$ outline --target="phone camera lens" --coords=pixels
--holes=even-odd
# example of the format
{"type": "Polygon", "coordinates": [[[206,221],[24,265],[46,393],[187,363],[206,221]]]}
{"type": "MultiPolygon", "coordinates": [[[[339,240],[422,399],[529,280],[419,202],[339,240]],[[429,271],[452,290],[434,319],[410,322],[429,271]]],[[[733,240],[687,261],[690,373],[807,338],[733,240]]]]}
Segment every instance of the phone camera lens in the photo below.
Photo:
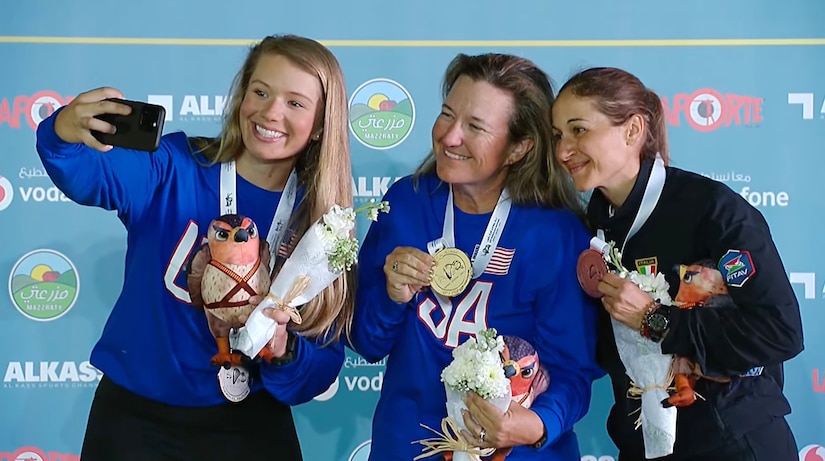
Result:
{"type": "Polygon", "coordinates": [[[141,112],[139,123],[140,128],[145,131],[151,131],[158,127],[158,112],[155,108],[149,107],[144,107],[141,112]]]}

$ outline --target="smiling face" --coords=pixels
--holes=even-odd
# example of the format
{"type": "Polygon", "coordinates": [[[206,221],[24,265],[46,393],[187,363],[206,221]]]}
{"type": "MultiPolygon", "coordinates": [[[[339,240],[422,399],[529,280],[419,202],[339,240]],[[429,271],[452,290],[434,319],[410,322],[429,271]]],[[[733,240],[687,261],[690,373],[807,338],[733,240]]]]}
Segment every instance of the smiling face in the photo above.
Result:
{"type": "Polygon", "coordinates": [[[472,195],[482,195],[491,191],[497,195],[503,186],[508,166],[524,156],[528,141],[510,142],[509,125],[514,100],[510,94],[484,81],[475,81],[466,76],[461,76],[454,83],[432,128],[433,150],[436,162],[436,170],[440,179],[472,195]]]}
{"type": "Polygon", "coordinates": [[[624,124],[615,125],[598,109],[592,98],[575,96],[570,91],[562,91],[552,107],[553,131],[556,147],[556,156],[571,177],[576,188],[580,191],[586,191],[596,188],[622,188],[637,175],[640,165],[640,135],[643,130],[641,118],[637,116],[629,118],[624,124]]]}
{"type": "Polygon", "coordinates": [[[264,54],[260,58],[247,86],[239,112],[239,121],[244,147],[243,155],[252,157],[259,161],[271,161],[291,158],[304,151],[311,137],[319,134],[321,116],[323,112],[322,89],[319,79],[294,64],[284,56],[273,54],[264,54]]]}

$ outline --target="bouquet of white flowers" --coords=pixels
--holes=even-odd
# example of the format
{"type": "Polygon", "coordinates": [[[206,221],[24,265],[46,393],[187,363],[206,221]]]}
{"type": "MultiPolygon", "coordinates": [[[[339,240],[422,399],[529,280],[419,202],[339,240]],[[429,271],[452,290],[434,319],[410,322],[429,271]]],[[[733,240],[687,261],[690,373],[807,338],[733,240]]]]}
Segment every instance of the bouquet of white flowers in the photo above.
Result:
{"type": "Polygon", "coordinates": [[[250,315],[244,326],[232,336],[232,348],[254,358],[273,337],[277,326],[274,320],[263,313],[264,309],[273,307],[288,312],[293,322],[301,323],[302,319],[297,308],[311,300],[340,276],[342,272],[350,270],[357,259],[358,241],[351,234],[358,213],[365,212],[369,220],[377,221],[379,212],[389,213],[390,207],[387,201],[377,203],[372,199],[364,205],[355,209],[342,207],[335,205],[318,221],[313,224],[303,236],[270,285],[269,292],[250,315]]]}
{"type": "MultiPolygon", "coordinates": [[[[672,365],[674,357],[662,353],[661,344],[642,336],[637,328],[632,328],[611,318],[614,335],[619,355],[631,380],[631,387],[628,391],[628,396],[641,398],[641,414],[635,428],[642,427],[646,458],[656,458],[672,454],[675,441],[677,411],[675,407],[664,408],[661,402],[669,397],[667,390],[673,379],[672,365]]],[[[632,282],[658,302],[665,305],[673,304],[668,291],[669,285],[662,273],[646,274],[627,270],[622,264],[620,251],[615,248],[615,242],[606,243],[594,237],[590,245],[601,249],[607,263],[615,268],[614,272],[619,276],[632,282]]]]}
{"type": "Polygon", "coordinates": [[[438,453],[453,451],[453,461],[480,461],[480,456],[487,456],[495,452],[494,448],[479,449],[460,436],[460,430],[467,430],[461,412],[467,408],[462,397],[469,391],[475,392],[503,412],[508,409],[512,398],[509,378],[505,376],[501,355],[504,348],[504,342],[495,329],[487,329],[478,333],[454,349],[452,362],[442,370],[441,381],[445,384],[447,417],[442,420],[441,433],[422,424],[422,426],[436,433],[438,437],[416,441],[425,446],[422,454],[413,459],[416,460],[426,458],[438,453]]]}

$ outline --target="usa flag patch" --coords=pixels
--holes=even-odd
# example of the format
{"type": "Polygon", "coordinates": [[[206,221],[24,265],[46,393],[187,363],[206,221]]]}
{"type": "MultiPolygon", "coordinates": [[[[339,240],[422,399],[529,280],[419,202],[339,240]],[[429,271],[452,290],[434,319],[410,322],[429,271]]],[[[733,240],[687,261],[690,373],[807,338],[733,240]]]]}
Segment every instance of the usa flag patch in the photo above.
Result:
{"type": "Polygon", "coordinates": [[[282,244],[278,247],[277,257],[286,259],[289,255],[297,241],[297,235],[295,232],[287,231],[287,234],[284,239],[282,244]]]}
{"type": "MultiPolygon", "coordinates": [[[[490,260],[484,272],[485,273],[491,275],[505,276],[508,275],[511,264],[515,254],[515,249],[508,249],[500,247],[496,247],[490,260]]],[[[478,245],[474,250],[478,252],[478,245]]]]}

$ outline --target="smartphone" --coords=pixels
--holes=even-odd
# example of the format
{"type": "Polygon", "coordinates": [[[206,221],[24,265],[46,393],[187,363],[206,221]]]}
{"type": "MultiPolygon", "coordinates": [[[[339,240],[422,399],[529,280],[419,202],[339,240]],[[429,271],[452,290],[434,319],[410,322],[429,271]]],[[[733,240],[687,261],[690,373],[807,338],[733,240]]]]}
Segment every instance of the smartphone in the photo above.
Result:
{"type": "Polygon", "coordinates": [[[116,129],[115,134],[110,134],[92,130],[92,134],[100,143],[131,149],[152,152],[158,149],[163,130],[166,109],[162,106],[136,101],[113,98],[107,100],[130,106],[132,110],[129,115],[109,114],[101,114],[94,116],[113,125],[116,129]]]}

